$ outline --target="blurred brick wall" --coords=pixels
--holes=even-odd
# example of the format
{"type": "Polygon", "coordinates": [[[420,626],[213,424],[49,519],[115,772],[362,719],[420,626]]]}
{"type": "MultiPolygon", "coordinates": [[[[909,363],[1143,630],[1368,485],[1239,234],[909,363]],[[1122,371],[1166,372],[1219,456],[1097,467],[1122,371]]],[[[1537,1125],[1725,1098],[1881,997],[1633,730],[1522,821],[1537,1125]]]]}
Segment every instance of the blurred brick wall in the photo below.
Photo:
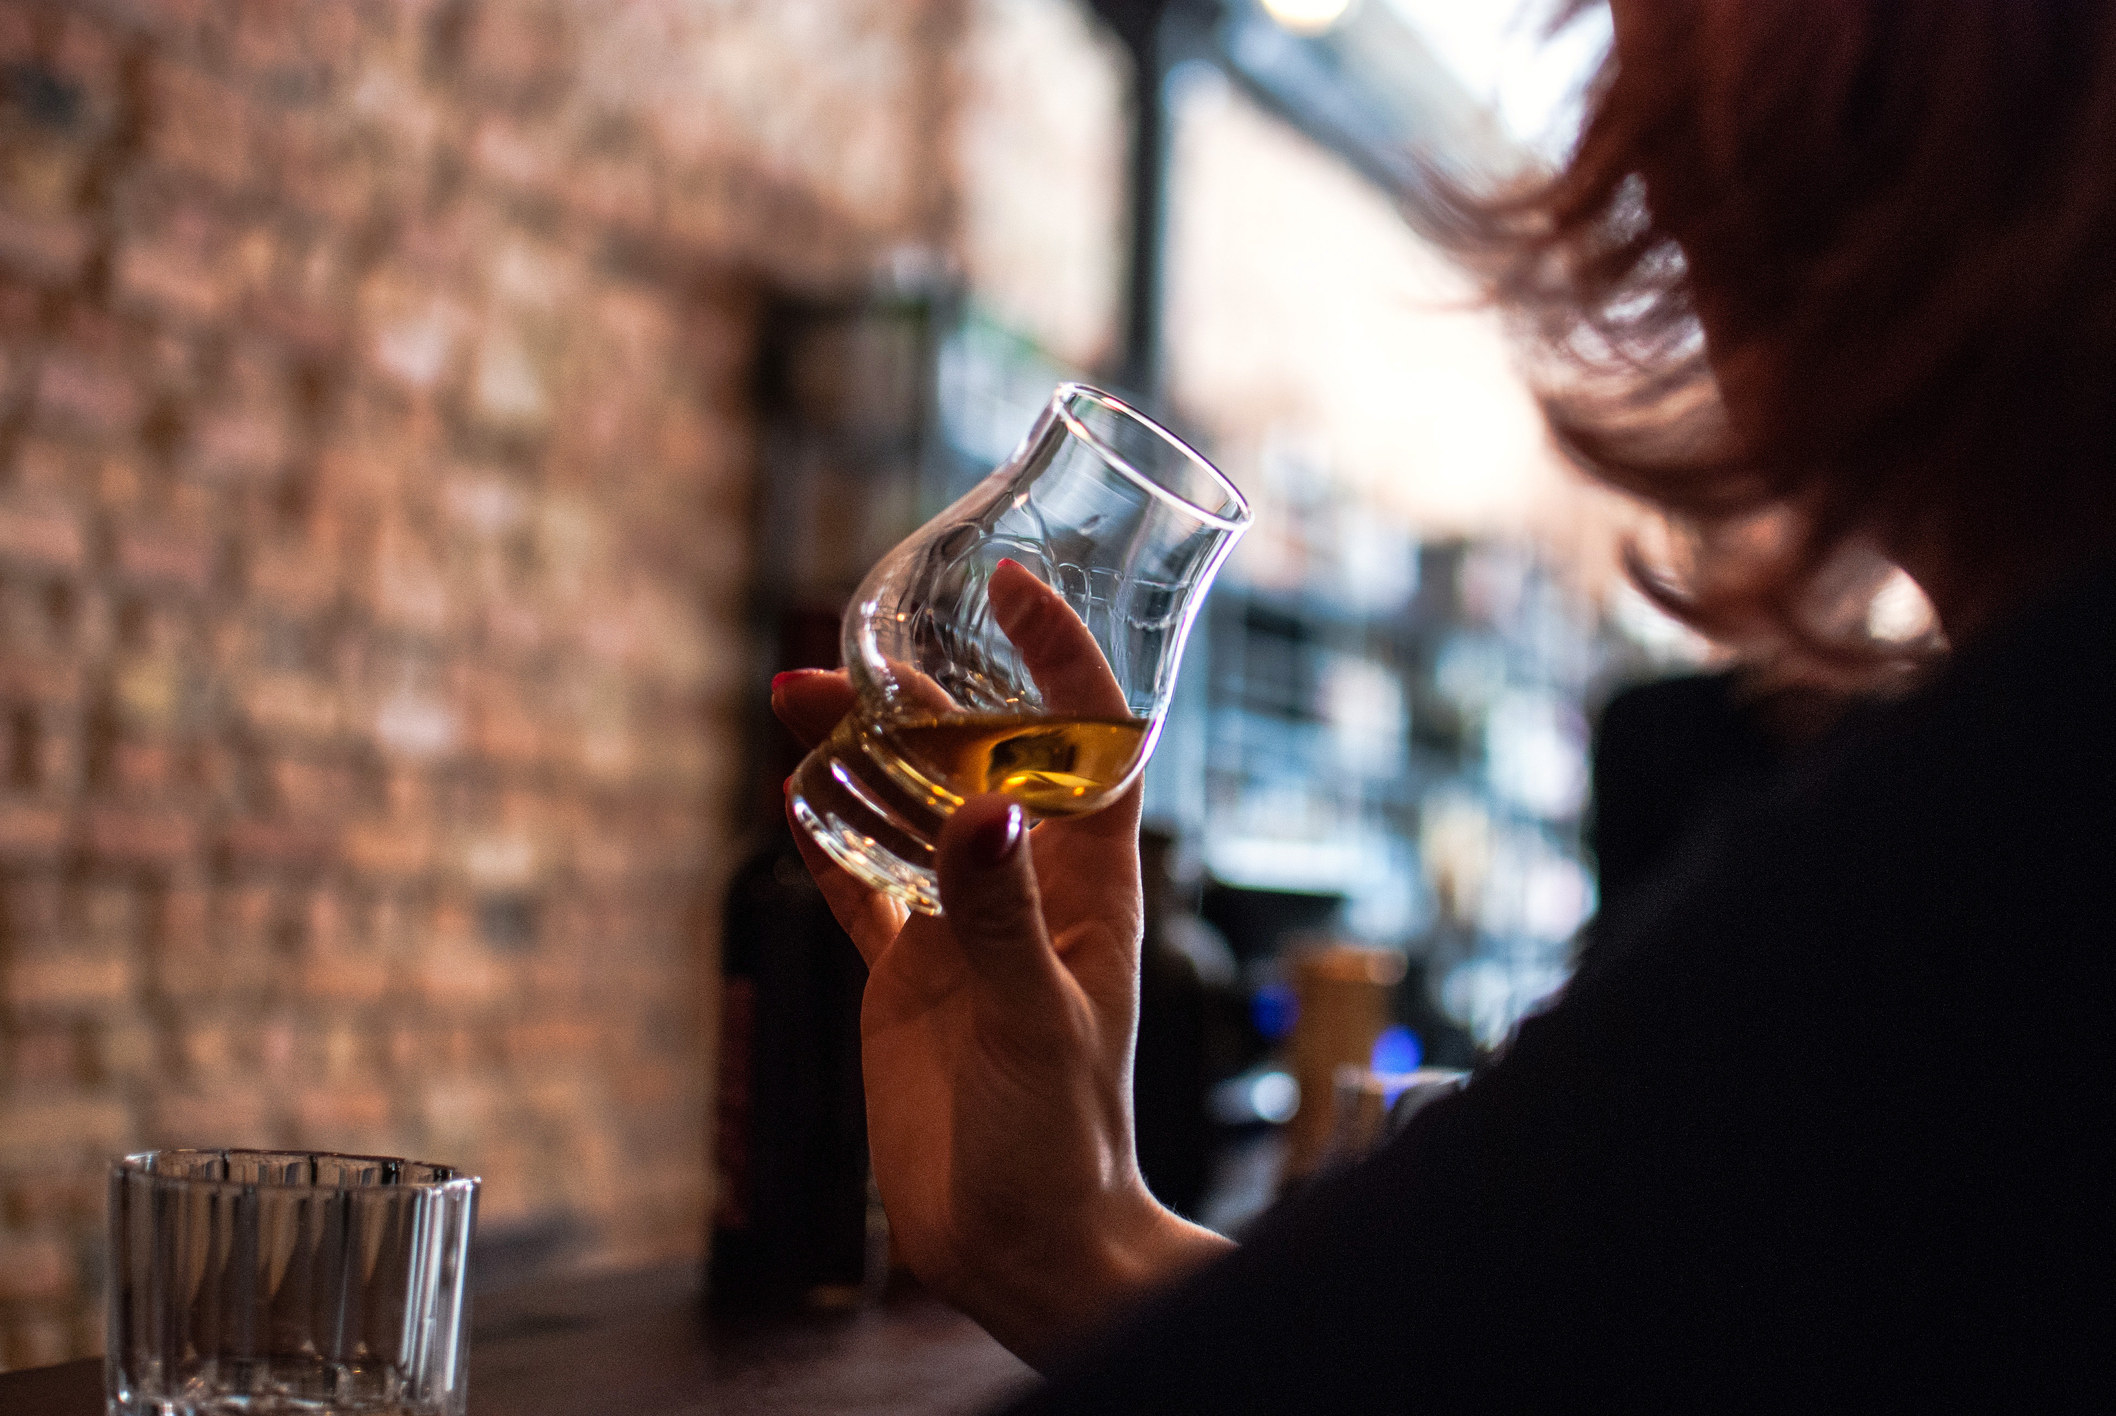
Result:
{"type": "Polygon", "coordinates": [[[184,1143],[319,1146],[414,1154],[481,1170],[487,1226],[571,1215],[606,1260],[695,1251],[703,1209],[712,926],[738,776],[749,447],[744,401],[755,291],[854,280],[902,243],[932,243],[950,218],[939,136],[948,0],[438,2],[419,0],[0,0],[0,1367],[97,1351],[102,1164],[127,1147],[184,1143]]]}

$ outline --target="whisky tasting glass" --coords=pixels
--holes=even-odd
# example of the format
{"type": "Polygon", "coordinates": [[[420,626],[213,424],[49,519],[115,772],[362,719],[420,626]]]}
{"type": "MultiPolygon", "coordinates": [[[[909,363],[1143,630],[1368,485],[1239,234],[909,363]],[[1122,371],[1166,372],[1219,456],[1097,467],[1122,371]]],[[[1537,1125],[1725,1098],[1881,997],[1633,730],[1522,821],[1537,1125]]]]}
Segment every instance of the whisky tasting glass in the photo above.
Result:
{"type": "Polygon", "coordinates": [[[843,652],[857,706],[796,770],[789,804],[797,821],[849,872],[921,913],[941,913],[932,849],[942,823],[971,795],[1002,792],[1036,819],[1085,814],[1115,801],[1141,772],[1166,716],[1184,643],[1213,577],[1251,520],[1242,494],[1199,454],[1122,401],[1083,384],[1064,384],[1008,461],[876,564],[854,596],[843,621],[843,652]]]}
{"type": "Polygon", "coordinates": [[[440,1166],[377,1157],[229,1150],[163,1150],[130,1155],[114,1163],[110,1174],[107,1409],[114,1416],[278,1416],[463,1416],[466,1390],[465,1272],[478,1180],[440,1166]]]}

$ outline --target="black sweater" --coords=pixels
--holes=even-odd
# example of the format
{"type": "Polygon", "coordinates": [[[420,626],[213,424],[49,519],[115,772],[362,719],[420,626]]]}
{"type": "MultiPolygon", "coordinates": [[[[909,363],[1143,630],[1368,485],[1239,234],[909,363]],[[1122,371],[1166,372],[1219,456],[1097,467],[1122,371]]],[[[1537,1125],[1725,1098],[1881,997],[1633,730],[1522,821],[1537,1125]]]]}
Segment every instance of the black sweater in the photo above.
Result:
{"type": "Polygon", "coordinates": [[[1379,1156],[1283,1207],[1241,1249],[1135,1314],[1015,1408],[1018,1413],[1639,1410],[2116,1407],[2116,1173],[2116,571],[2085,581],[1966,651],[1922,692],[1857,724],[1690,837],[1653,879],[1602,918],[1592,954],[1567,990],[1458,1096],[1429,1107],[1379,1156]]]}

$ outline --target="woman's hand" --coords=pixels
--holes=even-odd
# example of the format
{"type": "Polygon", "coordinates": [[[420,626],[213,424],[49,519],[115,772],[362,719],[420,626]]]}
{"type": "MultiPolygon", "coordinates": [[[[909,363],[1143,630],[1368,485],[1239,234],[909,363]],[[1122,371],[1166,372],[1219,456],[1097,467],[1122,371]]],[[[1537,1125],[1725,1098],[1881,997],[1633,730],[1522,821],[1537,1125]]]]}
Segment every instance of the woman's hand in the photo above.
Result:
{"type": "MultiPolygon", "coordinates": [[[[808,866],[870,967],[862,1018],[864,1072],[875,1175],[900,1250],[912,1269],[1029,1361],[1226,1246],[1227,1241],[1166,1211],[1146,1191],[1134,1154],[1130,1091],[1142,918],[1137,842],[1141,792],[1136,785],[1113,805],[1089,816],[1049,820],[1029,832],[1016,805],[997,795],[970,798],[944,826],[936,852],[944,916],[910,915],[842,870],[795,827],[808,866]]],[[[993,606],[1048,700],[1101,716],[1115,687],[1086,627],[1040,582],[1017,567],[994,575],[993,606]]],[[[818,742],[854,704],[843,673],[784,674],[774,685],[774,710],[805,741],[818,742]]]]}

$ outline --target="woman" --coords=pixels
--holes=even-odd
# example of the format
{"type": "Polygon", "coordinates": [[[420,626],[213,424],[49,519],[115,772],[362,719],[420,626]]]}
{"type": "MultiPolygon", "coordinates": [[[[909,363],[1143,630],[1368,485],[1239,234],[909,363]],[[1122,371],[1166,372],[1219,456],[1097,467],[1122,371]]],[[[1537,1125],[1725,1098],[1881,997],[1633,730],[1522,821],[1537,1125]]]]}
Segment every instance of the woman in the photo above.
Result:
{"type": "MultiPolygon", "coordinates": [[[[1859,639],[1865,595],[1890,563],[1913,575],[1935,607],[1950,655],[1733,814],[1703,828],[1601,927],[1590,966],[1457,1097],[1429,1107],[1375,1159],[1283,1208],[1239,1251],[1160,1208],[1137,1178],[1127,1112],[1137,944],[1136,795],[1100,815],[1026,831],[1005,801],[974,799],[949,822],[939,857],[946,918],[905,921],[815,856],[810,863],[870,964],[864,1044],[877,1179],[911,1266],[1055,1378],[1021,1409],[1053,1412],[1923,1405],[1950,1398],[2111,1400],[2110,1344],[2099,1317],[2114,1258],[2109,1221],[2116,868],[2116,473],[2116,7],[2062,0],[1615,0],[1615,42],[1573,161],[1548,187],[1454,232],[1549,355],[1552,424],[1582,466],[1660,507],[1689,554],[1651,584],[1682,613],[1773,668],[1876,673],[1907,657],[1859,639]]],[[[815,737],[847,706],[842,679],[802,674],[776,686],[781,714],[815,737]]]]}

